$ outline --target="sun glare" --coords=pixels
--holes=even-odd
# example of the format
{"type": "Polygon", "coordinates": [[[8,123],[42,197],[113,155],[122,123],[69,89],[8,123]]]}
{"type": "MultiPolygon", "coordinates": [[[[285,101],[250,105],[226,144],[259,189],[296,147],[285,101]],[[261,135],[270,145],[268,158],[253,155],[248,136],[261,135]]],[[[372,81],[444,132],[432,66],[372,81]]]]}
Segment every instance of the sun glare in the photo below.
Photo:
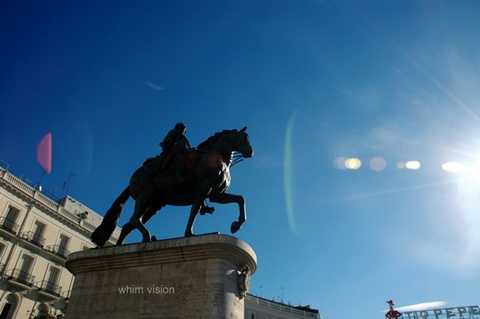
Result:
{"type": "Polygon", "coordinates": [[[351,170],[355,170],[359,169],[362,165],[362,163],[360,159],[356,158],[349,158],[345,160],[345,166],[346,168],[351,170]]]}
{"type": "Polygon", "coordinates": [[[442,165],[442,169],[447,172],[450,173],[462,173],[465,171],[465,167],[462,163],[456,162],[447,162],[443,164],[442,165]]]}
{"type": "Polygon", "coordinates": [[[405,164],[405,168],[411,170],[417,170],[421,168],[421,164],[420,161],[412,160],[414,161],[407,161],[405,164]]]}

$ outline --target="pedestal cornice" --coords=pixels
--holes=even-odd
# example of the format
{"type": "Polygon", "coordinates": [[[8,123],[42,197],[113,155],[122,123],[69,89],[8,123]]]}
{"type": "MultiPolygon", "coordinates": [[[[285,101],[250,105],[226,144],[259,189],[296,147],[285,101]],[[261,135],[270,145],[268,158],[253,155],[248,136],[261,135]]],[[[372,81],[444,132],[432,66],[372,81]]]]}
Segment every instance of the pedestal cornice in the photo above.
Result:
{"type": "Polygon", "coordinates": [[[125,268],[133,268],[158,264],[177,263],[210,259],[224,259],[239,265],[244,265],[248,267],[252,275],[255,271],[257,258],[253,249],[245,242],[232,236],[215,234],[168,239],[145,243],[131,244],[119,246],[91,249],[70,254],[66,263],[66,267],[75,275],[86,272],[125,268]]]}

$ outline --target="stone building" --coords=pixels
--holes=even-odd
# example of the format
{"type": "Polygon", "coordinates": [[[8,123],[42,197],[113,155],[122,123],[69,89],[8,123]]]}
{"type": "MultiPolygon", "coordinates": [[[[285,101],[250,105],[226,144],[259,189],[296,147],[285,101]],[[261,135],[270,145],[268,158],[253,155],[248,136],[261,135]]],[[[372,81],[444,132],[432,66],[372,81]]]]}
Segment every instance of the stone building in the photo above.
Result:
{"type": "MultiPolygon", "coordinates": [[[[19,318],[49,318],[42,314],[49,313],[52,318],[61,317],[66,306],[74,278],[70,272],[64,267],[67,255],[72,252],[81,250],[95,246],[89,239],[91,233],[101,221],[102,217],[78,201],[68,196],[59,201],[55,201],[19,178],[0,166],[0,319],[19,318]]],[[[118,237],[118,230],[113,237],[118,237]]]]}

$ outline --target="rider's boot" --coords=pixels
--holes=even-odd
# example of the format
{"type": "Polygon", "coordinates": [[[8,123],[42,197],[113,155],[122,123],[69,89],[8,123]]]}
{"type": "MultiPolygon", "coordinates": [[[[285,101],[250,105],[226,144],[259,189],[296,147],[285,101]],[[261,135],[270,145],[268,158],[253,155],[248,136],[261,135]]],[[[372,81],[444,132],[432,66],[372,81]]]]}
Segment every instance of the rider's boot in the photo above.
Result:
{"type": "Polygon", "coordinates": [[[200,212],[201,215],[210,214],[212,214],[214,212],[215,208],[213,207],[208,206],[205,204],[203,204],[201,209],[200,212]]]}

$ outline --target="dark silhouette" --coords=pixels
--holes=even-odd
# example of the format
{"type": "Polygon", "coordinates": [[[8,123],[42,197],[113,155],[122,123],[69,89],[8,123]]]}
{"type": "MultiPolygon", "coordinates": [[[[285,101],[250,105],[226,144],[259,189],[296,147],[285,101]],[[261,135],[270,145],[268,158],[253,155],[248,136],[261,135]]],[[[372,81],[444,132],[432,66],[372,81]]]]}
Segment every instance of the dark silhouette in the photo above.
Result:
{"type": "Polygon", "coordinates": [[[402,316],[402,314],[396,310],[394,308],[394,304],[393,300],[388,300],[387,303],[389,306],[389,311],[385,314],[385,318],[388,319],[396,319],[402,316]]]}
{"type": "Polygon", "coordinates": [[[163,150],[160,155],[146,160],[141,167],[136,170],[132,176],[128,186],[118,197],[107,212],[101,224],[92,234],[92,241],[99,246],[103,246],[113,232],[125,202],[131,197],[135,200],[135,208],[131,219],[123,227],[116,245],[121,245],[126,236],[136,228],[142,233],[143,241],[147,242],[151,240],[150,234],[144,225],[155,213],[165,205],[186,206],[191,206],[190,214],[185,231],[185,236],[192,236],[195,219],[198,213],[204,214],[213,212],[213,208],[205,206],[205,199],[218,203],[237,203],[240,211],[238,220],[231,223],[231,232],[235,234],[246,220],[245,201],[241,195],[230,194],[226,192],[231,182],[230,167],[245,158],[252,157],[253,153],[246,131],[246,127],[240,130],[225,130],[217,133],[198,145],[197,149],[192,149],[185,135],[186,129],[182,123],[178,123],[169,133],[161,144],[163,150]]]}

